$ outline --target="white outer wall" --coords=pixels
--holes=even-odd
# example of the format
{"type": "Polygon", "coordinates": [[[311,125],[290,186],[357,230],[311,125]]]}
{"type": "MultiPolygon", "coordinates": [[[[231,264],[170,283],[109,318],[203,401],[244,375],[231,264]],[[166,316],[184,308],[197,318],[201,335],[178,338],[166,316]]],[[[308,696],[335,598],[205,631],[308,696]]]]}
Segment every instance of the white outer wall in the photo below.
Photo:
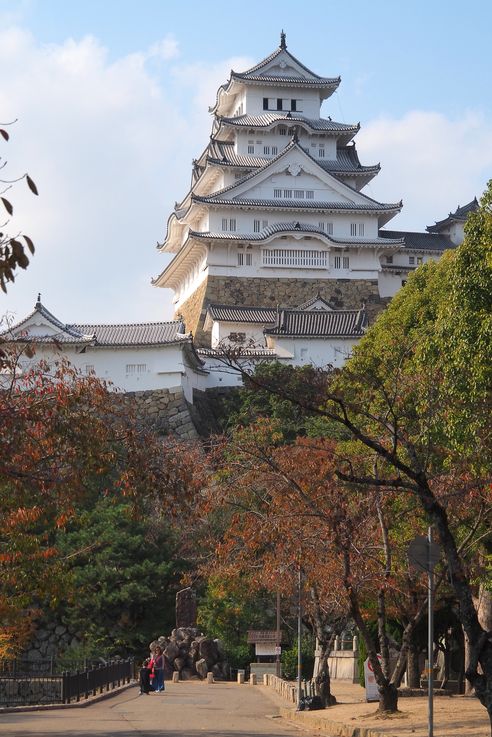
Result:
{"type": "Polygon", "coordinates": [[[311,365],[321,368],[332,365],[337,368],[341,367],[350,355],[353,348],[357,343],[358,339],[326,338],[287,338],[270,335],[267,339],[268,347],[280,350],[293,356],[288,362],[296,366],[311,365]]]}
{"type": "Polygon", "coordinates": [[[87,348],[84,353],[78,353],[74,347],[65,347],[60,351],[53,347],[43,346],[36,347],[36,353],[32,362],[44,359],[50,362],[64,358],[83,373],[88,372],[87,366],[93,366],[96,377],[112,382],[114,388],[128,392],[154,389],[173,388],[181,385],[184,368],[181,346],[176,345],[149,348],[122,348],[100,347],[87,348]],[[145,365],[145,371],[131,373],[127,373],[126,368],[128,364],[145,365]]]}

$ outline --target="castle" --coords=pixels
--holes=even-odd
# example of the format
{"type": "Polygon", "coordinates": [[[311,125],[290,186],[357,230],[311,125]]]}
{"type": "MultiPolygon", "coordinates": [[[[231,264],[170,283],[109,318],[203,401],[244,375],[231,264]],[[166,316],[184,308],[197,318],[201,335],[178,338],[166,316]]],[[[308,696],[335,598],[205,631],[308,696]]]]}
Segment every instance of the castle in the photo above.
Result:
{"type": "Polygon", "coordinates": [[[362,191],[380,171],[380,164],[361,165],[354,141],[360,125],[335,122],[330,116],[320,117],[324,101],[330,112],[330,99],[340,84],[340,77],[320,77],[291,55],[283,32],[277,50],[245,72],[233,72],[217,92],[210,139],[202,154],[193,163],[190,190],[171,213],[160,252],[174,254],[170,263],[153,282],[154,286],[174,290],[175,321],[129,325],[68,325],[53,315],[38,299],[33,312],[8,330],[9,339],[36,344],[38,355],[48,358],[61,352],[82,371],[93,372],[127,392],[179,391],[192,404],[194,391],[238,383],[238,376],[224,372],[217,357],[224,345],[232,345],[250,361],[277,360],[296,365],[341,366],[371,321],[404,284],[410,271],[461,243],[467,214],[478,207],[476,199],[422,232],[394,231],[385,227],[401,210],[402,202],[380,203],[362,191]]]}

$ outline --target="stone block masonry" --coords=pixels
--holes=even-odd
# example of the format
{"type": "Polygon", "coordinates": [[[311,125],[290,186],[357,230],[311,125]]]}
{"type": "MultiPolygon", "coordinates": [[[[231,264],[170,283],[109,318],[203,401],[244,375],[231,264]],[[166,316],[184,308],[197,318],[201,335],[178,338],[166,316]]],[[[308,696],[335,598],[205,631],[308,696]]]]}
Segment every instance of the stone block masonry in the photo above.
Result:
{"type": "Polygon", "coordinates": [[[210,334],[203,331],[207,308],[210,303],[272,307],[296,307],[319,293],[330,305],[333,309],[358,309],[364,301],[371,323],[390,301],[380,297],[377,280],[364,280],[281,278],[250,278],[209,276],[183,304],[177,312],[183,316],[187,330],[193,332],[196,345],[203,347],[210,347],[210,334]]]}
{"type": "Polygon", "coordinates": [[[188,404],[180,387],[168,389],[149,390],[137,392],[128,392],[125,396],[125,400],[131,403],[138,416],[146,420],[159,432],[166,434],[171,434],[183,440],[194,439],[198,437],[188,404]]]}

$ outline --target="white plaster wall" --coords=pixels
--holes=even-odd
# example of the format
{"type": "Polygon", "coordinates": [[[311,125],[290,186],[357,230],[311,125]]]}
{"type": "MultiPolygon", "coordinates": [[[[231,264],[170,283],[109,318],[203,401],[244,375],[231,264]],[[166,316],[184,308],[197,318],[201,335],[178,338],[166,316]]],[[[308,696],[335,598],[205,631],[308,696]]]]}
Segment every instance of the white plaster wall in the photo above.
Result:
{"type": "MultiPolygon", "coordinates": [[[[320,96],[319,92],[315,90],[283,87],[284,88],[276,88],[272,86],[259,87],[245,86],[246,94],[246,106],[245,113],[252,115],[258,115],[268,111],[263,111],[263,97],[271,98],[294,99],[303,101],[298,106],[297,112],[308,118],[320,118],[320,96]]],[[[272,112],[278,112],[274,110],[272,112]]]]}
{"type": "Polygon", "coordinates": [[[344,364],[358,340],[354,339],[330,338],[287,338],[275,336],[267,336],[267,342],[269,347],[285,352],[294,356],[289,362],[297,366],[310,364],[322,368],[330,364],[338,368],[344,364]]]}
{"type": "MultiPolygon", "coordinates": [[[[231,333],[241,333],[245,334],[245,338],[244,345],[249,346],[253,343],[255,347],[265,347],[265,338],[263,332],[264,325],[253,325],[250,323],[239,323],[214,321],[212,326],[211,343],[212,348],[216,348],[221,344],[228,344],[231,333]]],[[[235,340],[232,345],[238,345],[235,340]]]]}
{"type": "Polygon", "coordinates": [[[406,280],[406,275],[402,275],[400,276],[384,272],[380,272],[378,276],[378,285],[379,293],[382,298],[389,297],[393,297],[398,292],[402,285],[402,281],[406,280]]]}
{"type": "Polygon", "coordinates": [[[50,362],[64,358],[83,373],[88,373],[93,370],[98,378],[112,382],[113,388],[125,391],[140,391],[151,389],[171,388],[181,385],[181,376],[184,371],[184,367],[181,347],[175,345],[150,348],[124,348],[94,347],[86,348],[84,353],[80,353],[73,347],[63,347],[60,351],[54,347],[44,346],[37,347],[35,356],[31,363],[44,359],[50,362]],[[128,373],[126,365],[145,366],[145,368],[128,373]]]}
{"type": "MultiPolygon", "coordinates": [[[[252,155],[264,157],[268,159],[278,155],[291,142],[292,134],[287,123],[280,122],[270,130],[256,130],[252,133],[245,129],[238,129],[235,134],[235,150],[237,154],[248,155],[248,146],[254,146],[254,150],[252,155]],[[270,154],[264,154],[264,146],[270,146],[270,154]],[[283,135],[279,132],[281,127],[287,130],[283,135]],[[277,153],[271,151],[276,145],[277,153]]],[[[320,144],[325,150],[324,160],[336,160],[337,156],[337,137],[323,133],[312,133],[302,128],[298,127],[299,144],[307,150],[313,158],[323,160],[319,155],[320,144]]]]}
{"type": "MultiPolygon", "coordinates": [[[[378,220],[377,216],[340,213],[313,212],[279,211],[273,211],[254,209],[243,210],[230,207],[224,207],[210,210],[208,226],[211,232],[222,232],[222,219],[236,218],[236,233],[249,234],[253,232],[254,220],[260,220],[260,224],[266,220],[270,225],[280,222],[297,222],[319,227],[319,222],[333,223],[333,236],[337,238],[344,238],[350,244],[350,223],[364,224],[364,238],[369,239],[377,238],[378,232],[378,220]]],[[[273,199],[273,184],[268,191],[268,199],[273,199]]],[[[292,184],[292,176],[288,186],[291,189],[303,188],[292,184]]],[[[279,182],[278,187],[283,189],[283,185],[279,182]]],[[[207,233],[207,228],[202,230],[207,233]]],[[[264,194],[261,198],[265,198],[264,194]]]]}

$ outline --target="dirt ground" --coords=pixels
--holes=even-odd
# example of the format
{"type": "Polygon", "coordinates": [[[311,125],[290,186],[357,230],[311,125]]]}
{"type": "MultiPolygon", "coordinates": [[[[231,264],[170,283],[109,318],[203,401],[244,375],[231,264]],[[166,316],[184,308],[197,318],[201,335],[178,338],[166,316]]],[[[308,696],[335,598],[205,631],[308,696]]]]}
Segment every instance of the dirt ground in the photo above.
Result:
{"type": "MultiPolygon", "coordinates": [[[[428,733],[428,703],[426,697],[407,697],[399,699],[399,713],[390,718],[383,718],[376,715],[377,704],[365,702],[365,690],[358,685],[345,681],[332,681],[332,691],[340,703],[323,711],[305,712],[296,713],[294,708],[284,702],[280,712],[287,717],[286,709],[290,712],[289,716],[307,730],[335,737],[427,737],[428,733]]],[[[434,698],[434,737],[490,737],[490,727],[487,712],[476,698],[460,696],[440,696],[434,698]]]]}

